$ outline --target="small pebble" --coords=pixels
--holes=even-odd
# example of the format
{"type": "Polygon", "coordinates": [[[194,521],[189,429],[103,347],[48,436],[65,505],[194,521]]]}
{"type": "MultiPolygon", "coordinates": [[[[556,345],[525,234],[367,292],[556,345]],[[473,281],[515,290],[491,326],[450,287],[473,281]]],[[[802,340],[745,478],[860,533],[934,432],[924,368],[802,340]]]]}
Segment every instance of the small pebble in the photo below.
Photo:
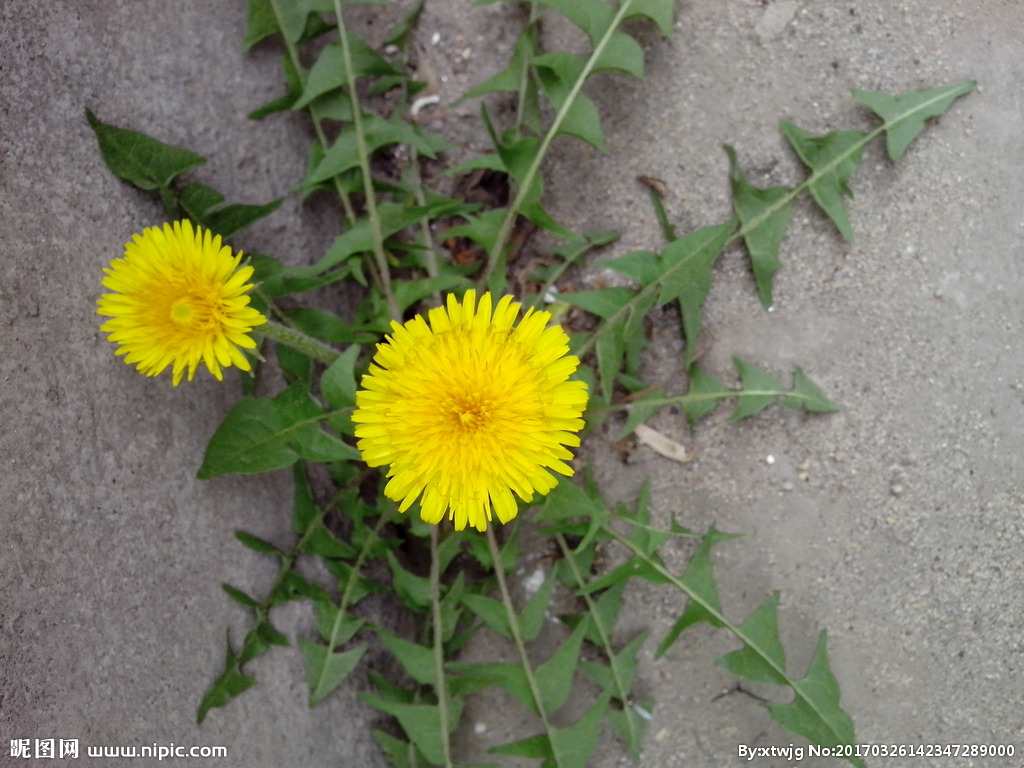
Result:
{"type": "Polygon", "coordinates": [[[768,465],[774,465],[776,461],[774,455],[768,455],[765,460],[768,465]]]}
{"type": "Polygon", "coordinates": [[[890,490],[891,494],[895,496],[899,496],[903,493],[904,489],[901,484],[896,483],[891,485],[890,490]]]}

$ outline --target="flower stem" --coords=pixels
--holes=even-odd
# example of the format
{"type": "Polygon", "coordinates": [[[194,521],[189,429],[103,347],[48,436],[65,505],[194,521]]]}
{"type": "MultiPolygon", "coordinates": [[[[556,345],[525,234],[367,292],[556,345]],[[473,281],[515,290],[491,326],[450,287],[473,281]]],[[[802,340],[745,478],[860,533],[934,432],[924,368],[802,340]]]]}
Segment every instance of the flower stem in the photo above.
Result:
{"type": "Polygon", "coordinates": [[[285,344],[310,357],[329,365],[336,361],[340,357],[340,353],[322,342],[296,329],[268,320],[265,324],[257,327],[257,332],[277,342],[285,344]]]}
{"type": "Polygon", "coordinates": [[[435,683],[441,727],[441,737],[445,768],[453,768],[449,735],[450,731],[450,715],[448,707],[448,695],[444,670],[443,627],[440,588],[440,566],[438,548],[438,526],[432,525],[430,529],[431,562],[430,573],[430,581],[432,609],[434,662],[436,679],[435,683]]]}
{"type": "Polygon", "coordinates": [[[380,279],[381,289],[392,320],[401,321],[401,314],[392,289],[389,267],[383,243],[384,239],[380,216],[377,210],[375,192],[369,162],[370,152],[367,144],[362,122],[362,110],[358,96],[356,80],[348,36],[341,9],[341,0],[333,0],[339,39],[345,70],[346,84],[353,114],[353,124],[364,190],[365,204],[370,226],[373,250],[380,279]]]}
{"type": "MultiPolygon", "coordinates": [[[[519,654],[521,664],[538,713],[550,742],[554,745],[553,735],[554,729],[549,722],[538,683],[526,652],[525,644],[507,585],[503,568],[501,556],[492,527],[488,527],[486,536],[499,588],[506,611],[509,627],[519,654]]],[[[557,752],[553,751],[554,758],[557,766],[557,752]]]]}

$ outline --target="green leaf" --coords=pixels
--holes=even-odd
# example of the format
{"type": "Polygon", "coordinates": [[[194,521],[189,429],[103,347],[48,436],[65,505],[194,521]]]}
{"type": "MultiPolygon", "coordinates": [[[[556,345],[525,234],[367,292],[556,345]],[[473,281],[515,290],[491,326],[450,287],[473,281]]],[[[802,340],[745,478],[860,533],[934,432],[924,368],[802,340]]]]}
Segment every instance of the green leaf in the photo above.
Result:
{"type": "Polygon", "coordinates": [[[306,669],[307,681],[311,690],[309,705],[312,707],[336,689],[337,687],[352,670],[366,651],[366,647],[359,647],[340,653],[332,653],[328,647],[311,642],[301,637],[298,642],[301,649],[306,669]]]}
{"type": "MultiPolygon", "coordinates": [[[[294,105],[295,110],[305,108],[316,98],[330,91],[347,85],[345,62],[341,43],[334,43],[324,48],[309,72],[303,94],[294,105]]],[[[364,76],[402,75],[401,71],[396,69],[378,54],[364,41],[353,33],[348,33],[348,44],[352,59],[353,72],[357,77],[364,76]]]]}
{"type": "Polygon", "coordinates": [[[504,688],[532,712],[537,713],[537,708],[523,667],[517,663],[449,663],[445,667],[460,676],[448,679],[452,695],[464,696],[494,685],[504,688]]]}
{"type": "Polygon", "coordinates": [[[780,382],[769,374],[737,358],[732,358],[740,374],[742,384],[737,396],[737,406],[729,418],[730,422],[756,414],[776,401],[785,391],[780,382]]]}
{"type": "Polygon", "coordinates": [[[331,407],[337,409],[354,406],[357,387],[355,376],[355,364],[359,356],[361,349],[360,345],[352,344],[323,373],[320,380],[321,393],[331,407]]]}
{"type": "Polygon", "coordinates": [[[689,388],[687,394],[687,399],[682,402],[687,421],[691,424],[715,408],[721,399],[734,395],[735,391],[705,373],[694,363],[689,369],[689,388]]]}
{"type": "Polygon", "coordinates": [[[407,674],[421,685],[435,685],[437,681],[432,648],[415,643],[400,637],[379,627],[374,630],[387,649],[393,654],[407,674]]]}
{"type": "Polygon", "coordinates": [[[743,637],[749,638],[757,645],[757,650],[745,644],[743,648],[720,657],[716,662],[736,676],[756,682],[785,685],[788,681],[785,674],[785,653],[778,632],[777,606],[779,601],[779,594],[775,593],[762,604],[740,627],[743,637]]]}
{"type": "Polygon", "coordinates": [[[259,608],[259,603],[254,599],[240,590],[226,583],[222,583],[222,588],[226,594],[241,605],[248,608],[255,609],[259,608]]]}
{"type": "Polygon", "coordinates": [[[600,38],[606,33],[613,22],[615,13],[612,6],[600,0],[538,0],[539,4],[553,8],[563,15],[588,35],[592,45],[596,45],[600,42],[600,38]]]}
{"type": "Polygon", "coordinates": [[[784,404],[787,408],[798,409],[803,409],[809,412],[820,413],[836,412],[841,409],[829,401],[820,388],[807,378],[801,369],[797,368],[793,373],[794,384],[792,392],[785,397],[784,404]]]}
{"type": "Polygon", "coordinates": [[[520,632],[524,640],[529,642],[536,639],[543,625],[545,614],[550,605],[551,597],[554,587],[556,574],[553,570],[548,575],[543,585],[530,599],[522,611],[519,617],[520,632]]]}
{"type": "Polygon", "coordinates": [[[551,742],[545,734],[539,734],[513,742],[493,747],[488,750],[489,753],[503,755],[523,757],[530,759],[545,759],[544,767],[552,765],[548,760],[554,759],[551,742]]]}
{"type": "Polygon", "coordinates": [[[791,215],[793,191],[783,185],[762,189],[749,185],[737,164],[736,153],[730,145],[724,145],[730,164],[730,175],[734,208],[742,226],[745,242],[749,253],[761,303],[766,309],[772,306],[772,281],[781,264],[778,258],[778,251],[791,215]]]}
{"type": "Polygon", "coordinates": [[[625,18],[631,18],[639,15],[643,15],[654,21],[665,36],[672,36],[674,0],[632,0],[625,18]]]}
{"type": "Polygon", "coordinates": [[[596,106],[587,96],[574,87],[583,74],[586,63],[583,58],[566,52],[554,52],[535,57],[533,61],[542,90],[562,117],[557,133],[573,136],[590,144],[603,153],[607,152],[596,106]]]}
{"type": "Polygon", "coordinates": [[[205,158],[191,152],[162,143],[144,134],[102,123],[87,108],[85,117],[96,136],[102,156],[110,170],[120,178],[144,190],[167,189],[175,177],[206,162],[205,158]]]}
{"type": "Polygon", "coordinates": [[[702,307],[710,288],[711,270],[715,260],[724,248],[735,226],[733,220],[721,225],[704,227],[668,244],[661,252],[662,272],[659,281],[661,288],[656,304],[661,306],[672,300],[678,300],[681,311],[686,342],[685,364],[690,365],[697,350],[698,337],[702,326],[702,307]]]}
{"type": "Polygon", "coordinates": [[[243,50],[248,51],[257,43],[271,35],[280,33],[280,28],[272,4],[272,0],[248,0],[247,7],[247,23],[243,46],[243,50]]]}
{"type": "Polygon", "coordinates": [[[559,299],[606,319],[611,318],[625,306],[637,293],[634,289],[623,287],[617,287],[606,289],[560,294],[559,299]]]}
{"type": "Polygon", "coordinates": [[[392,575],[394,588],[396,592],[406,606],[417,612],[426,612],[432,604],[431,589],[429,579],[425,577],[417,576],[401,566],[393,552],[389,550],[386,555],[392,575]]]}
{"type": "Polygon", "coordinates": [[[734,534],[720,533],[713,525],[704,536],[697,550],[688,562],[682,581],[690,592],[690,599],[683,614],[676,622],[659,645],[655,653],[655,659],[660,658],[675,642],[683,631],[689,627],[702,622],[706,622],[717,627],[723,626],[720,601],[713,575],[713,566],[710,555],[712,550],[717,544],[738,537],[734,534]]]}
{"type": "Polygon", "coordinates": [[[506,68],[482,83],[474,87],[455,102],[456,106],[469,99],[497,92],[518,92],[524,84],[524,77],[529,81],[527,75],[528,69],[526,65],[540,52],[536,42],[536,25],[527,25],[517,39],[512,55],[506,68]]]}
{"type": "Polygon", "coordinates": [[[472,593],[468,593],[463,596],[463,604],[488,626],[506,638],[512,639],[512,633],[509,626],[507,613],[502,603],[489,597],[472,593]]]}
{"type": "Polygon", "coordinates": [[[576,667],[579,661],[582,643],[589,629],[590,621],[588,616],[584,616],[582,621],[578,624],[572,634],[544,664],[537,668],[535,674],[545,711],[549,716],[559,710],[566,701],[573,689],[573,679],[576,667]]]}
{"type": "Polygon", "coordinates": [[[256,680],[243,674],[240,669],[241,664],[234,652],[228,639],[224,670],[218,677],[211,688],[202,698],[197,713],[197,724],[202,723],[211,708],[225,706],[230,700],[256,684],[256,680]]]}
{"type": "Polygon", "coordinates": [[[382,697],[369,694],[359,694],[361,698],[371,706],[396,718],[412,742],[433,765],[444,765],[444,740],[446,739],[439,710],[436,705],[408,704],[386,700],[382,697]]]}
{"type": "Polygon", "coordinates": [[[617,442],[623,440],[631,434],[641,424],[662,407],[662,403],[652,404],[645,404],[645,400],[660,399],[665,397],[664,389],[658,388],[648,393],[642,397],[631,400],[628,404],[626,410],[627,417],[622,429],[616,437],[617,442]]]}
{"type": "Polygon", "coordinates": [[[555,764],[561,768],[586,768],[596,747],[601,723],[609,704],[611,696],[610,691],[604,691],[581,719],[569,727],[553,729],[551,736],[552,746],[555,758],[555,764]]]}
{"type": "MultiPolygon", "coordinates": [[[[853,744],[855,740],[853,724],[848,714],[841,709],[839,687],[830,669],[827,651],[827,634],[823,631],[820,636],[811,665],[806,676],[793,684],[796,696],[791,704],[768,703],[764,704],[774,719],[792,732],[808,739],[811,743],[844,745],[853,744]]],[[[849,762],[864,768],[864,762],[856,757],[851,757],[849,762]]]]}
{"type": "Polygon", "coordinates": [[[813,172],[808,188],[817,203],[833,221],[843,237],[849,242],[853,242],[853,233],[842,196],[853,196],[848,183],[860,162],[867,137],[862,132],[851,130],[835,131],[821,137],[815,137],[793,124],[785,121],[780,121],[780,129],[802,161],[813,172]]]}
{"type": "Polygon", "coordinates": [[[270,554],[280,556],[285,555],[278,547],[268,542],[242,530],[235,530],[235,536],[243,545],[256,552],[264,554],[270,554]]]}
{"type": "Polygon", "coordinates": [[[963,81],[952,85],[917,90],[898,97],[893,97],[881,92],[853,90],[852,94],[856,100],[867,106],[877,115],[885,121],[886,143],[889,157],[894,163],[900,159],[908,146],[924,128],[926,119],[941,116],[957,98],[973,91],[976,83],[972,81],[963,81]]]}
{"type": "Polygon", "coordinates": [[[197,476],[202,480],[228,473],[252,474],[291,466],[300,458],[321,461],[355,460],[359,458],[358,450],[321,430],[319,423],[325,414],[300,383],[289,387],[272,400],[245,398],[230,411],[210,440],[197,476]]]}

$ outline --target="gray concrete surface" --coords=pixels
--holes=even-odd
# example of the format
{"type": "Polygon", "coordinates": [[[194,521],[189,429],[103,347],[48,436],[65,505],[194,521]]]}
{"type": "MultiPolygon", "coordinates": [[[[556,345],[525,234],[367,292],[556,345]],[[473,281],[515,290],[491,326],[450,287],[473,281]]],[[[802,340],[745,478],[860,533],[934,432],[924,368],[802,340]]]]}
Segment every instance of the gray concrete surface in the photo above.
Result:
{"type": "MultiPolygon", "coordinates": [[[[1022,653],[1024,379],[1020,367],[1024,242],[1024,6],[1010,1],[859,0],[782,2],[697,0],[678,4],[674,38],[639,32],[649,55],[646,82],[610,76],[588,88],[604,117],[610,157],[569,142],[557,145],[547,175],[552,211],[569,225],[624,231],[614,253],[659,246],[658,231],[636,174],[660,175],[670,187],[669,213],[685,229],[725,220],[728,212],[724,140],[735,146],[753,184],[798,182],[801,173],[774,126],[783,117],[816,132],[873,124],[847,94],[851,87],[899,92],[973,77],[980,87],[927,130],[895,168],[873,146],[854,180],[850,213],[857,240],[845,245],[816,209],[799,204],[783,248],[774,313],[760,311],[743,256],[733,251],[719,265],[706,311],[707,369],[730,381],[734,354],[783,375],[798,364],[844,408],[840,415],[812,418],[775,409],[738,424],[714,413],[690,436],[678,415],[662,413],[651,424],[693,448],[698,461],[681,467],[639,449],[625,464],[605,435],[589,441],[600,480],[612,498],[630,501],[650,474],[656,517],[750,534],[721,547],[718,568],[726,611],[740,619],[774,589],[783,591],[781,620],[794,671],[804,669],[819,629],[828,629],[833,664],[861,742],[1014,744],[1024,756],[1022,653]]],[[[276,51],[242,54],[243,4],[109,0],[43,3],[0,1],[0,313],[0,662],[0,752],[11,738],[79,738],[83,744],[225,744],[230,766],[372,766],[381,764],[368,733],[376,718],[355,699],[363,677],[310,711],[298,653],[281,650],[253,665],[261,686],[195,726],[195,704],[221,666],[226,625],[237,641],[244,617],[221,593],[221,581],[258,589],[272,578],[270,566],[238,546],[231,532],[240,526],[272,540],[288,536],[289,477],[193,479],[206,440],[237,395],[202,375],[188,387],[145,379],[114,359],[93,315],[101,271],[132,233],[161,220],[158,205],[114,179],[102,165],[82,112],[90,106],[103,121],[142,129],[211,158],[194,176],[241,202],[262,202],[286,190],[301,174],[307,130],[298,118],[251,124],[243,115],[279,92],[276,51]]],[[[735,745],[792,742],[748,696],[727,692],[733,681],[710,662],[732,645],[719,633],[699,629],[686,635],[663,660],[641,665],[640,689],[658,700],[641,765],[700,768],[739,764],[735,745]]],[[[466,11],[459,0],[430,0],[420,29],[447,103],[500,67],[514,37],[510,11],[496,5],[466,11]]],[[[281,211],[237,239],[237,246],[300,262],[314,259],[337,231],[336,216],[290,197],[281,211]]],[[[625,628],[667,630],[681,606],[659,590],[635,589],[625,628]]],[[[472,104],[438,113],[438,124],[468,152],[484,147],[472,104]]],[[[650,381],[673,381],[680,353],[667,316],[646,364],[650,381]]],[[[463,749],[472,755],[507,724],[494,710],[465,730],[463,749]]],[[[929,765],[1021,765],[1018,760],[932,760],[929,765]]],[[[609,742],[595,766],[629,765],[609,742]]],[[[306,631],[308,616],[280,616],[290,631],[306,631]]],[[[560,25],[551,24],[550,40],[574,42],[560,25]]],[[[869,765],[917,765],[917,761],[879,760],[869,765]]],[[[581,282],[608,279],[595,268],[581,282]]],[[[362,27],[379,37],[381,22],[362,27]]]]}

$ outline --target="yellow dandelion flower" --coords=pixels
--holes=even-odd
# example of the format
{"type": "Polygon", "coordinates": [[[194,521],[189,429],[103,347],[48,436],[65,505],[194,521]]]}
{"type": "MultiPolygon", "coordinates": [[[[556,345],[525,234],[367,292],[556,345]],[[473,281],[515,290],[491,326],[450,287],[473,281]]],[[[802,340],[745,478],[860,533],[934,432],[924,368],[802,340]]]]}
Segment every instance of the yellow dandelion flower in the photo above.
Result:
{"type": "Polygon", "coordinates": [[[527,502],[554,489],[558,482],[549,470],[571,476],[569,446],[577,446],[587,397],[586,383],[568,380],[580,361],[568,354],[568,337],[559,326],[547,327],[551,313],[528,310],[516,326],[521,304],[505,295],[492,310],[492,296],[485,292],[477,305],[475,291],[469,290],[461,303],[449,295],[446,307],[429,310],[427,320],[421,315],[404,324],[392,323],[392,334],[381,344],[356,396],[355,432],[363,459],[371,466],[389,466],[385,496],[399,503],[403,513],[420,497],[422,519],[437,524],[447,515],[459,531],[470,525],[484,532],[494,512],[503,524],[517,515],[515,495],[527,502]]]}
{"type": "Polygon", "coordinates": [[[257,344],[247,333],[267,320],[260,312],[248,305],[253,267],[241,266],[242,254],[233,255],[231,248],[222,244],[221,238],[186,220],[147,229],[126,244],[124,258],[115,259],[105,271],[104,286],[115,293],[105,293],[97,303],[97,313],[110,318],[100,328],[119,348],[114,352],[148,376],[155,376],[171,365],[174,385],[179,383],[187,368],[190,382],[201,361],[218,380],[222,380],[221,368],[233,365],[248,371],[251,366],[238,347],[253,349],[257,344]]]}

